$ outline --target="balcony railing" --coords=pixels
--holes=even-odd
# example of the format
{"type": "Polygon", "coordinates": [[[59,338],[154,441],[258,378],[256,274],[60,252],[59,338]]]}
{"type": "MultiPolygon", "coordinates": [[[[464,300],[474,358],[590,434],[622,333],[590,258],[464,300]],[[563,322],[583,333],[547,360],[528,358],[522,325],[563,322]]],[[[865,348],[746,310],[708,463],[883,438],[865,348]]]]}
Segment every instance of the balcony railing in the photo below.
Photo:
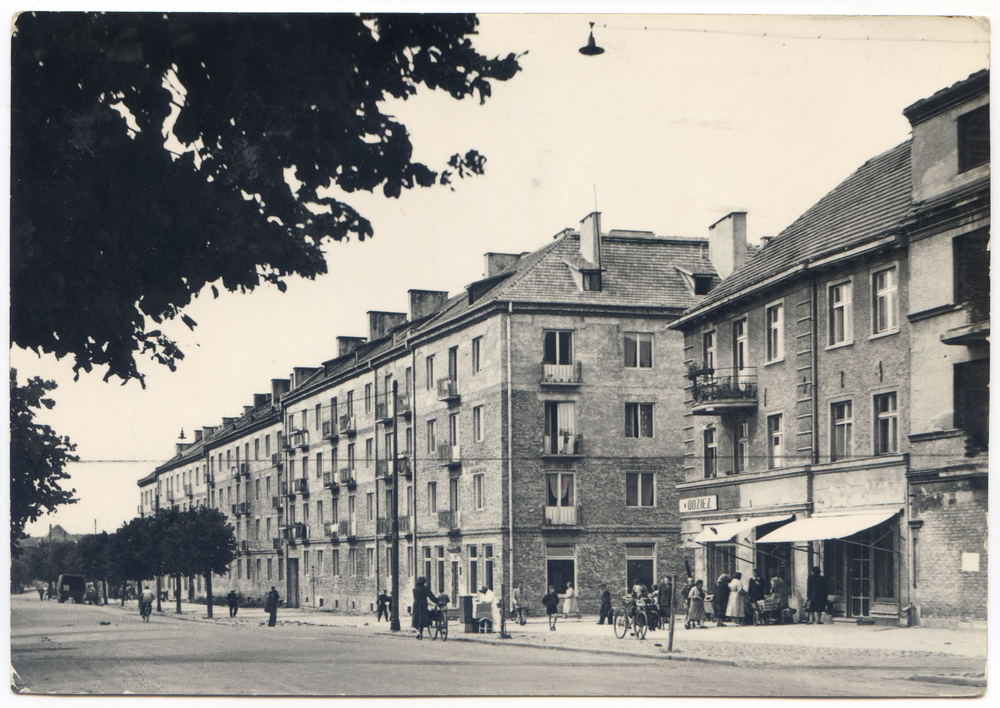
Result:
{"type": "Polygon", "coordinates": [[[322,422],[322,437],[331,439],[339,437],[338,422],[336,416],[332,420],[322,422]]]}
{"type": "Polygon", "coordinates": [[[582,367],[580,362],[576,362],[569,364],[555,364],[541,363],[541,378],[540,383],[544,385],[579,385],[582,381],[582,367]]]}
{"type": "Polygon", "coordinates": [[[251,475],[251,465],[248,463],[240,463],[239,468],[240,466],[240,474],[244,476],[249,478],[251,475]]]}
{"type": "Polygon", "coordinates": [[[280,510],[282,506],[281,503],[281,496],[272,496],[271,500],[272,502],[272,508],[280,510]]]}
{"type": "Polygon", "coordinates": [[[234,479],[238,479],[240,473],[238,465],[234,465],[229,468],[230,478],[234,479]]]}
{"type": "Polygon", "coordinates": [[[280,471],[282,466],[281,455],[280,453],[272,453],[271,458],[271,463],[273,467],[280,471]]]}
{"type": "Polygon", "coordinates": [[[309,527],[302,522],[296,522],[291,528],[292,533],[291,535],[293,539],[297,540],[308,541],[309,536],[308,533],[309,527]]]}
{"type": "Polygon", "coordinates": [[[451,467],[461,465],[460,449],[460,445],[440,444],[437,449],[439,462],[442,466],[451,467]]]}
{"type": "Polygon", "coordinates": [[[297,430],[292,433],[290,437],[290,443],[292,448],[295,449],[302,448],[304,452],[308,452],[309,448],[309,433],[305,430],[297,430]]]}
{"type": "Polygon", "coordinates": [[[570,456],[581,455],[583,451],[582,442],[583,438],[582,434],[565,432],[555,436],[549,435],[544,436],[542,455],[553,456],[570,456]]]}
{"type": "Polygon", "coordinates": [[[356,426],[355,417],[351,414],[345,414],[339,417],[339,428],[341,433],[349,435],[353,435],[356,434],[356,426]]]}
{"type": "Polygon", "coordinates": [[[438,511],[438,523],[440,527],[447,529],[450,531],[457,531],[461,526],[461,511],[446,510],[448,511],[438,511]]]}
{"type": "MultiPolygon", "coordinates": [[[[377,535],[390,536],[392,532],[392,521],[391,517],[381,517],[377,519],[377,535]]],[[[409,533],[409,516],[400,516],[398,519],[398,527],[400,535],[409,533]]]]}
{"type": "Polygon", "coordinates": [[[409,395],[403,394],[397,395],[397,414],[406,417],[410,417],[412,413],[412,409],[409,395]]]}
{"type": "Polygon", "coordinates": [[[350,521],[341,521],[339,524],[339,535],[346,538],[349,543],[353,543],[356,538],[356,524],[350,521]]]}
{"type": "Polygon", "coordinates": [[[447,378],[443,378],[438,380],[437,384],[438,400],[445,401],[452,401],[459,399],[458,383],[455,379],[447,378]]]}
{"type": "Polygon", "coordinates": [[[304,478],[301,478],[293,480],[293,487],[296,492],[305,496],[309,495],[308,479],[304,478]]]}
{"type": "Polygon", "coordinates": [[[404,476],[408,479],[412,477],[412,466],[409,457],[400,456],[398,459],[398,474],[404,476]]]}
{"type": "Polygon", "coordinates": [[[357,483],[354,468],[342,468],[340,471],[340,484],[346,485],[349,489],[355,487],[357,483]]]}
{"type": "Polygon", "coordinates": [[[213,472],[205,472],[205,479],[206,485],[215,486],[215,477],[213,472]]]}
{"type": "Polygon", "coordinates": [[[689,375],[692,379],[693,413],[698,414],[717,415],[726,411],[756,407],[758,394],[756,369],[752,368],[732,369],[701,369],[692,371],[689,375]]]}
{"type": "Polygon", "coordinates": [[[280,537],[272,539],[272,545],[273,549],[279,552],[283,552],[283,543],[284,539],[280,537]]]}
{"type": "Polygon", "coordinates": [[[544,510],[544,525],[579,525],[581,522],[581,517],[578,506],[546,506],[544,510]]]}
{"type": "Polygon", "coordinates": [[[384,424],[392,424],[392,407],[388,402],[384,401],[382,402],[376,402],[375,409],[375,417],[377,422],[384,424]]]}
{"type": "Polygon", "coordinates": [[[323,487],[331,489],[338,489],[339,487],[337,480],[336,472],[329,471],[331,472],[323,472],[323,487]]]}
{"type": "Polygon", "coordinates": [[[184,484],[183,486],[184,490],[184,494],[189,497],[193,497],[193,484],[184,484]]]}
{"type": "Polygon", "coordinates": [[[249,550],[249,542],[246,540],[241,540],[240,543],[240,550],[245,552],[245,551],[249,550]]]}

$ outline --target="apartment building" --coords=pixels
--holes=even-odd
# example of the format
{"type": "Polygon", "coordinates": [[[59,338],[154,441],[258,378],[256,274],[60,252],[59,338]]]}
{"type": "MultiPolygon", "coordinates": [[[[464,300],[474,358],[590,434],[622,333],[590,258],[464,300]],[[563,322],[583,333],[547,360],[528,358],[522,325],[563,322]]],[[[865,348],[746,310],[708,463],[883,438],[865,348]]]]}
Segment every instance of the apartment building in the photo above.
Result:
{"type": "Polygon", "coordinates": [[[712,581],[723,572],[759,570],[765,577],[780,576],[792,587],[792,607],[803,608],[809,567],[819,565],[828,579],[837,615],[856,621],[898,622],[900,616],[985,617],[985,543],[988,351],[988,73],[982,72],[905,110],[913,126],[913,138],[867,162],[752,257],[745,257],[746,214],[731,214],[710,228],[710,247],[724,280],[672,326],[684,334],[684,357],[687,367],[684,480],[679,486],[684,540],[695,549],[696,576],[712,581]]]}
{"type": "MultiPolygon", "coordinates": [[[[704,239],[659,237],[650,232],[613,230],[602,234],[596,212],[531,254],[486,253],[485,275],[451,298],[444,292],[410,290],[408,313],[370,312],[368,337],[337,337],[337,356],[319,366],[296,368],[285,391],[272,398],[281,415],[282,459],[272,503],[271,542],[288,604],[368,612],[379,589],[390,587],[393,496],[399,509],[399,567],[404,606],[417,576],[426,576],[435,592],[447,592],[454,602],[485,584],[499,592],[522,583],[536,606],[549,583],[562,593],[572,581],[585,611],[597,611],[600,583],[622,592],[631,582],[682,573],[691,553],[680,549],[680,517],[675,486],[681,480],[683,395],[682,336],[667,327],[719,282],[704,239]]],[[[223,446],[225,426],[210,439],[209,461],[223,446]]]]}

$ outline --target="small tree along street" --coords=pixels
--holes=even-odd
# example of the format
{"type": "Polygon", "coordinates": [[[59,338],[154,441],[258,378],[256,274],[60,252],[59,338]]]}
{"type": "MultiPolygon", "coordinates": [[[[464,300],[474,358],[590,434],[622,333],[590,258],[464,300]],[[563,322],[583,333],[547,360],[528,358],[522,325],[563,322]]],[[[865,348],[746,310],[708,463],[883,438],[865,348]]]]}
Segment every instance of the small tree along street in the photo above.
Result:
{"type": "Polygon", "coordinates": [[[16,16],[11,48],[11,342],[21,348],[73,357],[75,372],[107,366],[105,378],[143,379],[135,357],[146,356],[173,369],[184,353],[159,325],[178,316],[191,329],[197,324],[181,310],[206,289],[247,292],[266,282],[284,290],[287,276],[313,278],[328,271],[323,245],[353,235],[362,240],[373,235],[372,223],[342,200],[322,192],[330,186],[346,193],[379,189],[385,197],[398,197],[403,189],[449,184],[454,178],[483,173],[485,158],[474,149],[452,155],[435,168],[414,160],[408,128],[383,111],[385,98],[407,99],[422,89],[441,89],[456,99],[491,96],[491,80],[507,81],[520,70],[515,54],[491,59],[479,54],[470,42],[479,21],[473,14],[208,14],[29,12],[16,16]]]}

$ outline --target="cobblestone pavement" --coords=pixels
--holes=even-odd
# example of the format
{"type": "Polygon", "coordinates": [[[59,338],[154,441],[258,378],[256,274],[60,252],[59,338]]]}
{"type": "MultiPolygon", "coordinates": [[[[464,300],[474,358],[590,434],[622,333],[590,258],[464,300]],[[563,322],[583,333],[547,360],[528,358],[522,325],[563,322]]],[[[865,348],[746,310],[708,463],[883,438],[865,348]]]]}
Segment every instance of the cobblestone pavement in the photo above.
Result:
{"type": "MultiPolygon", "coordinates": [[[[549,631],[545,618],[532,617],[525,626],[507,624],[511,639],[501,640],[498,634],[466,634],[458,623],[451,624],[449,640],[539,646],[572,650],[623,653],[638,656],[658,656],[675,660],[694,660],[752,665],[808,666],[821,668],[848,667],[903,667],[928,672],[958,675],[984,670],[987,646],[987,631],[979,626],[956,629],[913,627],[862,626],[849,623],[801,624],[779,626],[739,627],[732,626],[685,630],[682,624],[675,625],[673,652],[667,653],[668,631],[650,631],[643,641],[630,636],[619,640],[608,625],[597,625],[595,617],[585,616],[580,619],[558,620],[556,632],[549,631]]],[[[388,637],[411,638],[415,635],[408,616],[400,617],[401,632],[390,634],[388,622],[375,622],[374,616],[347,615],[308,609],[281,608],[278,612],[278,626],[335,626],[382,634],[388,637]]],[[[254,627],[266,624],[267,615],[259,608],[241,608],[236,619],[229,618],[227,608],[215,608],[215,619],[205,620],[205,606],[185,603],[181,618],[254,627]]],[[[176,615],[172,604],[163,606],[165,616],[176,615]]]]}

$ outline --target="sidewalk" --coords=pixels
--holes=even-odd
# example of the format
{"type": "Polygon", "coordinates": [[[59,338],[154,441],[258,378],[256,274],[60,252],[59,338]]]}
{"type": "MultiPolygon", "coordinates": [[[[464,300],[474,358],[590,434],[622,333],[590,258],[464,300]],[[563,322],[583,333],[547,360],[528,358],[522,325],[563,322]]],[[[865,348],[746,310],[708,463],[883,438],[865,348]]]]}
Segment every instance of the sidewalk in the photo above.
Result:
{"type": "MultiPolygon", "coordinates": [[[[470,641],[500,645],[514,645],[648,657],[745,665],[774,665],[826,668],[863,667],[906,668],[933,674],[977,674],[985,671],[987,632],[982,628],[949,629],[917,627],[909,628],[846,624],[719,627],[685,630],[680,622],[675,625],[673,652],[667,653],[668,631],[650,631],[643,641],[632,637],[616,638],[610,625],[597,625],[596,615],[568,620],[558,619],[556,632],[549,631],[546,617],[530,617],[526,625],[506,624],[510,639],[502,640],[498,634],[465,634],[462,626],[452,622],[448,641],[470,641]]],[[[310,609],[279,608],[278,626],[301,625],[361,629],[386,637],[414,640],[409,616],[400,617],[401,632],[392,633],[387,622],[375,622],[375,615],[355,616],[310,609]]],[[[232,625],[255,627],[266,624],[267,615],[260,608],[241,608],[236,619],[230,619],[226,607],[214,607],[215,619],[206,619],[206,605],[183,603],[181,616],[176,614],[172,603],[164,603],[162,616],[232,625]]],[[[129,602],[124,611],[136,611],[135,602],[129,602]]]]}

